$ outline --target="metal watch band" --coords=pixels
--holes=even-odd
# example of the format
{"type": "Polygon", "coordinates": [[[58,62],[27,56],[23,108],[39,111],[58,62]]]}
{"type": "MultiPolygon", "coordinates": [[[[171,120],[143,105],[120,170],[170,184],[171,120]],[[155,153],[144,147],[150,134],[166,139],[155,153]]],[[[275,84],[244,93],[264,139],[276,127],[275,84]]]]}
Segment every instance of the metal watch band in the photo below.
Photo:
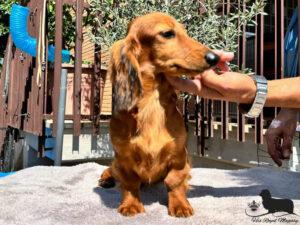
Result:
{"type": "Polygon", "coordinates": [[[261,113],[265,103],[267,95],[268,89],[268,84],[266,79],[264,76],[254,75],[250,75],[254,80],[256,83],[257,88],[256,93],[256,95],[253,103],[250,109],[245,115],[247,117],[253,118],[257,118],[260,114],[261,113]]]}

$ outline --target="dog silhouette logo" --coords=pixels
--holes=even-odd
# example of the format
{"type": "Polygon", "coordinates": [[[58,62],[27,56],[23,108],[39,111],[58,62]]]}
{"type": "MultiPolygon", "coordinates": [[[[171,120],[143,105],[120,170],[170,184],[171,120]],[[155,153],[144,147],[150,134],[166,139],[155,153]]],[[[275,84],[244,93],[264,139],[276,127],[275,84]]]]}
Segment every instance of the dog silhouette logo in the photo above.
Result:
{"type": "Polygon", "coordinates": [[[273,198],[271,195],[270,191],[266,189],[265,189],[260,192],[259,196],[261,196],[262,200],[261,204],[260,203],[253,200],[252,202],[248,203],[248,206],[252,212],[250,215],[245,209],[245,214],[250,217],[259,217],[271,214],[276,217],[280,217],[288,215],[294,215],[299,216],[298,214],[294,213],[294,204],[292,200],[291,199],[287,199],[273,198]],[[253,215],[252,216],[253,212],[257,212],[260,205],[262,205],[267,212],[265,213],[261,213],[257,215],[253,215]],[[278,212],[281,212],[280,215],[275,214],[278,212]]]}

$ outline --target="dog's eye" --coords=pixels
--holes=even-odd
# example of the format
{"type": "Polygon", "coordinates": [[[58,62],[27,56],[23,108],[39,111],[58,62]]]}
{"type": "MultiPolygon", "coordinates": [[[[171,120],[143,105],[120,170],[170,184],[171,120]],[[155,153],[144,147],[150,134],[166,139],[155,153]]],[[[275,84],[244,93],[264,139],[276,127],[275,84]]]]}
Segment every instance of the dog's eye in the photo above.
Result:
{"type": "Polygon", "coordinates": [[[175,37],[175,31],[173,30],[169,30],[171,31],[164,32],[160,32],[160,35],[165,38],[167,39],[171,39],[175,37]]]}

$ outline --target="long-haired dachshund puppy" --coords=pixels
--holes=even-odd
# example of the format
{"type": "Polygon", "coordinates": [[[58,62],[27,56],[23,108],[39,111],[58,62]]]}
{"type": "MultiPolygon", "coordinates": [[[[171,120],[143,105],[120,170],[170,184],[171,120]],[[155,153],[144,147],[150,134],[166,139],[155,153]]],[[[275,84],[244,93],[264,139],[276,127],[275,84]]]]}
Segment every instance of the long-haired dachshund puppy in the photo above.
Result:
{"type": "Polygon", "coordinates": [[[111,48],[111,57],[109,71],[113,87],[113,113],[110,123],[110,134],[115,153],[115,157],[111,167],[104,171],[99,182],[100,186],[106,187],[113,183],[113,179],[117,179],[120,183],[120,187],[122,191],[122,202],[117,211],[126,216],[131,216],[145,211],[141,201],[140,190],[141,183],[149,184],[163,180],[167,186],[168,196],[168,207],[170,216],[189,217],[194,213],[186,197],[188,185],[190,167],[188,161],[185,144],[186,140],[186,132],[181,113],[176,106],[177,96],[173,88],[165,79],[165,75],[178,76],[184,74],[192,77],[217,64],[220,59],[211,50],[200,43],[188,37],[184,27],[173,18],[165,14],[155,12],[134,19],[129,25],[125,39],[116,42],[111,48]]]}

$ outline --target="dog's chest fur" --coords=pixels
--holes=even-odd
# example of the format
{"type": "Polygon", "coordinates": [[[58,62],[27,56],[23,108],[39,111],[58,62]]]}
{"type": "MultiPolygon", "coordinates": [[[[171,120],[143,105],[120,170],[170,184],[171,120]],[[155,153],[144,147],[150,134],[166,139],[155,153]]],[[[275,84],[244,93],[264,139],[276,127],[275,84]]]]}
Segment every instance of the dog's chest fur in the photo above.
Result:
{"type": "Polygon", "coordinates": [[[151,93],[146,95],[138,104],[138,113],[136,118],[137,124],[137,131],[138,135],[129,141],[135,146],[136,150],[136,166],[135,171],[138,172],[139,176],[148,183],[152,183],[152,180],[156,180],[157,174],[164,174],[167,166],[167,161],[163,155],[168,155],[169,148],[167,147],[172,143],[174,139],[169,132],[166,126],[166,111],[167,109],[163,107],[160,101],[160,94],[158,90],[156,90],[151,93]]]}
{"type": "MultiPolygon", "coordinates": [[[[177,128],[172,128],[172,125],[179,124],[177,120],[183,120],[176,108],[176,99],[174,99],[174,92],[169,85],[160,85],[151,91],[144,93],[144,95],[139,101],[137,105],[137,113],[132,116],[134,123],[134,135],[125,135],[128,137],[127,144],[124,143],[124,148],[119,147],[115,150],[120,151],[120,157],[124,159],[121,161],[130,160],[131,169],[146,183],[151,183],[161,179],[167,174],[167,169],[172,160],[173,157],[178,157],[178,150],[182,151],[185,141],[185,133],[183,123],[177,128]],[[175,119],[177,123],[173,123],[175,119]]],[[[124,140],[124,137],[119,136],[120,140],[124,140]]],[[[117,133],[113,135],[116,137],[117,133]]]]}

